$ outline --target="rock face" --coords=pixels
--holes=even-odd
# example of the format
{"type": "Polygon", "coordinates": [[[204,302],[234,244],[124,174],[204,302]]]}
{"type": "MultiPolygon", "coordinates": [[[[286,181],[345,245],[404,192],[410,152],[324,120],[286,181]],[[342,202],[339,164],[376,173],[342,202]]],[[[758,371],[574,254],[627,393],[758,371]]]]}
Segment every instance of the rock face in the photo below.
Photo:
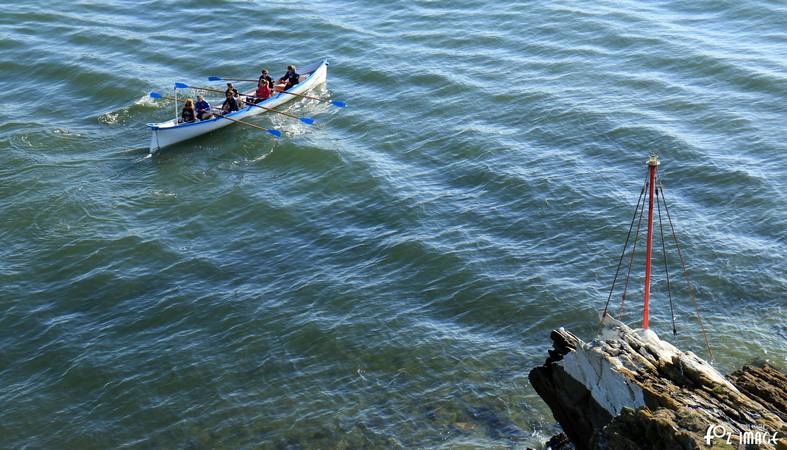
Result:
{"type": "Polygon", "coordinates": [[[730,375],[730,379],[741,392],[765,406],[771,411],[775,412],[782,420],[787,421],[787,376],[783,373],[771,367],[765,365],[761,367],[746,366],[730,375]]]}
{"type": "Polygon", "coordinates": [[[787,376],[772,367],[744,367],[726,379],[709,364],[691,352],[684,352],[657,337],[652,331],[635,331],[608,316],[601,336],[590,343],[585,343],[570,332],[560,329],[551,333],[554,345],[544,365],[531,371],[529,377],[532,385],[549,406],[568,437],[578,450],[603,449],[665,449],[738,448],[787,449],[787,376]]]}

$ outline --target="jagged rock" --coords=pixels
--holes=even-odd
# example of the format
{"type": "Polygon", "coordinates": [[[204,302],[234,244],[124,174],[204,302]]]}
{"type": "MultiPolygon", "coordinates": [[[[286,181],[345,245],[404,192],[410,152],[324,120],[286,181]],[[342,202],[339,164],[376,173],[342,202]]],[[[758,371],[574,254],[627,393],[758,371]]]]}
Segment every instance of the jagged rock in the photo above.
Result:
{"type": "Polygon", "coordinates": [[[647,408],[642,408],[635,410],[625,407],[619,416],[614,417],[611,422],[600,430],[591,438],[590,447],[597,449],[621,450],[628,449],[658,449],[691,450],[702,448],[701,441],[697,441],[697,436],[702,436],[707,428],[692,412],[685,408],[675,411],[661,407],[654,412],[647,408]]]}
{"type": "Polygon", "coordinates": [[[751,366],[747,365],[728,376],[732,382],[741,392],[767,406],[769,410],[773,411],[783,420],[787,421],[787,375],[784,374],[764,363],[761,367],[751,366]]]}
{"type": "Polygon", "coordinates": [[[747,366],[726,379],[709,364],[691,352],[684,352],[659,338],[651,331],[635,331],[607,316],[601,336],[588,344],[564,329],[553,331],[551,335],[554,345],[544,365],[531,371],[529,377],[534,388],[549,406],[568,437],[578,450],[613,449],[665,449],[734,448],[743,441],[750,448],[770,449],[787,445],[785,417],[787,413],[787,376],[769,366],[759,368],[747,366]],[[730,439],[711,436],[709,446],[705,437],[710,429],[717,432],[728,431],[730,439]],[[782,441],[772,439],[775,432],[782,441]]]}
{"type": "Polygon", "coordinates": [[[583,384],[568,374],[558,362],[563,360],[564,356],[576,350],[579,339],[567,331],[561,329],[552,332],[551,337],[554,343],[554,351],[549,352],[550,356],[547,360],[544,367],[534,369],[529,373],[529,378],[536,391],[550,407],[556,419],[561,425],[564,431],[571,441],[575,443],[584,436],[590,436],[594,431],[610,421],[613,417],[610,413],[595,401],[590,392],[583,384]]]}
{"type": "Polygon", "coordinates": [[[553,436],[550,440],[546,442],[545,446],[546,450],[576,450],[576,448],[565,433],[560,433],[560,434],[553,436]]]}

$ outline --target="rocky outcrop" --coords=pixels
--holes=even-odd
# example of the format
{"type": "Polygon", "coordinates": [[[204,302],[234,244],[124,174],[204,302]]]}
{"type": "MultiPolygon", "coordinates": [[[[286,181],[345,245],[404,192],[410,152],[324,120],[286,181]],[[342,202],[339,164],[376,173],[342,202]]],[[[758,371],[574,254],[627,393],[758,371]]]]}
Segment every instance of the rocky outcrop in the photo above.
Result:
{"type": "Polygon", "coordinates": [[[785,416],[787,412],[787,376],[770,366],[756,367],[746,366],[726,379],[709,364],[691,352],[684,352],[659,338],[651,331],[634,331],[622,323],[607,317],[601,336],[588,344],[564,329],[553,331],[551,335],[554,345],[544,365],[532,370],[529,377],[534,388],[549,406],[571,442],[580,450],[601,449],[666,449],[733,448],[787,448],[785,416]]]}
{"type": "Polygon", "coordinates": [[[752,366],[745,366],[741,369],[731,374],[729,377],[732,382],[741,392],[765,406],[771,411],[775,412],[782,420],[787,421],[787,375],[767,365],[762,365],[762,367],[752,366]]]}

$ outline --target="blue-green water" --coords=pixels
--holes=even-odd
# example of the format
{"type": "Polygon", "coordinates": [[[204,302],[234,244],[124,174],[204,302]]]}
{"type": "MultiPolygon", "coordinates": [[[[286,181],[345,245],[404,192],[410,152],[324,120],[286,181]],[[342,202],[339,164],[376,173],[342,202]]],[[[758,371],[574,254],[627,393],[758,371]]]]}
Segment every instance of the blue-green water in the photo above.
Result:
{"type": "MultiPolygon", "coordinates": [[[[787,4],[772,1],[618,2],[339,2],[29,2],[0,5],[0,435],[2,448],[497,448],[537,446],[555,430],[550,413],[527,382],[527,371],[545,359],[550,329],[564,325],[589,338],[607,294],[651,150],[660,153],[662,179],[719,367],[727,372],[755,358],[786,366],[787,218],[787,4]],[[172,117],[173,104],[144,99],[151,89],[168,93],[174,80],[204,86],[208,75],[255,77],[264,64],[278,76],[287,64],[303,65],[329,57],[329,82],[316,93],[349,103],[344,111],[309,100],[289,103],[286,111],[318,119],[319,129],[281,116],[258,115],[252,122],[286,131],[279,141],[250,128],[233,126],[147,159],[149,133],[143,124],[172,117]]],[[[703,345],[674,253],[670,253],[679,335],[671,341],[702,354],[703,345]]],[[[652,327],[665,337],[670,330],[664,275],[655,275],[652,327]]],[[[639,263],[624,319],[637,324],[643,280],[639,263]]]]}

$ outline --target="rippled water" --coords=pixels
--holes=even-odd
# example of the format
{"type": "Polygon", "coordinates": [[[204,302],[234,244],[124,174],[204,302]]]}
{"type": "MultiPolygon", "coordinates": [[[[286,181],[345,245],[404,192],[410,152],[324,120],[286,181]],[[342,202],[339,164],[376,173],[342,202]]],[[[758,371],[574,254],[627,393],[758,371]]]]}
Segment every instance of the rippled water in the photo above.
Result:
{"type": "MultiPolygon", "coordinates": [[[[527,382],[527,371],[545,359],[550,329],[564,325],[589,338],[604,303],[651,151],[662,156],[662,178],[720,369],[728,371],[756,357],[785,367],[787,131],[787,5],[772,1],[618,2],[457,2],[30,2],[0,5],[0,238],[0,446],[12,448],[238,448],[521,447],[539,445],[555,428],[551,415],[527,382]],[[175,80],[203,86],[208,75],[255,77],[263,64],[278,75],[288,63],[303,65],[329,57],[329,81],[317,94],[349,103],[344,111],[308,100],[289,103],[286,111],[318,119],[319,128],[264,114],[251,121],[286,131],[279,141],[250,128],[233,126],[147,159],[149,133],[144,123],[170,118],[172,104],[145,100],[151,89],[167,93],[175,80]]],[[[702,338],[673,258],[679,335],[671,341],[702,354],[702,338]]],[[[670,330],[664,276],[655,274],[652,327],[666,337],[670,330]]],[[[637,324],[643,271],[637,266],[625,320],[637,324]]]]}

